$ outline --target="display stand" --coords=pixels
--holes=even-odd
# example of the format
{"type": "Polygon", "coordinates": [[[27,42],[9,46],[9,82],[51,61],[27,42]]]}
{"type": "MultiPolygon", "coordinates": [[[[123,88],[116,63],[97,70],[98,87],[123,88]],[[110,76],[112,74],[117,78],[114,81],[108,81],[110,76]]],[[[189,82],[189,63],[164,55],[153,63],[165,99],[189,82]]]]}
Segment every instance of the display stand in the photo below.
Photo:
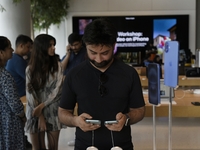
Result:
{"type": "Polygon", "coordinates": [[[156,150],[156,109],[155,107],[160,104],[160,68],[159,64],[154,63],[150,63],[149,65],[148,63],[148,91],[149,103],[153,105],[152,108],[153,106],[153,150],[156,150]]]}
{"type": "Polygon", "coordinates": [[[156,108],[155,107],[157,106],[153,105],[153,150],[156,150],[156,118],[155,120],[156,114],[156,108]]]}
{"type": "MultiPolygon", "coordinates": [[[[168,129],[168,150],[172,150],[172,137],[171,139],[172,135],[172,102],[173,98],[172,97],[172,93],[173,87],[168,87],[170,88],[169,95],[169,114],[168,118],[169,116],[168,129]]],[[[156,105],[153,105],[153,150],[156,150],[156,105]]]]}
{"type": "Polygon", "coordinates": [[[168,140],[168,150],[172,150],[172,140],[171,136],[172,130],[172,92],[173,88],[171,86],[170,88],[170,92],[169,97],[170,95],[169,100],[169,123],[168,130],[169,128],[168,133],[169,138],[168,136],[169,139],[168,140]]]}

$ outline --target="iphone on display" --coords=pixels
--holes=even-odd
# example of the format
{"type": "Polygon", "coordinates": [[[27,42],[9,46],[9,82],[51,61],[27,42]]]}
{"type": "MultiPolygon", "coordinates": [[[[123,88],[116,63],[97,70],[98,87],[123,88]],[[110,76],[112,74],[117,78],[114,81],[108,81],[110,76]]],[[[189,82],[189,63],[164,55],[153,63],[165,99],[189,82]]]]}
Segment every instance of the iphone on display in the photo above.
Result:
{"type": "Polygon", "coordinates": [[[179,56],[179,45],[178,41],[168,41],[165,43],[164,60],[164,84],[167,86],[175,88],[178,84],[178,68],[179,58],[178,60],[179,56]]]}
{"type": "Polygon", "coordinates": [[[149,103],[156,105],[158,105],[160,102],[160,68],[159,64],[155,63],[150,63],[148,66],[148,91],[149,103]]]}

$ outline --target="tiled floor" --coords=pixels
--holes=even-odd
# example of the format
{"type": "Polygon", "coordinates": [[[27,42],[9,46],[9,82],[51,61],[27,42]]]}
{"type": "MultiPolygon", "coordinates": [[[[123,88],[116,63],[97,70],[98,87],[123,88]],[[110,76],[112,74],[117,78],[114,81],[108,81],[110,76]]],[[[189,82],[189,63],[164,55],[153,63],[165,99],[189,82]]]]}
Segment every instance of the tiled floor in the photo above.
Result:
{"type": "MultiPolygon", "coordinates": [[[[173,118],[172,121],[172,132],[171,136],[172,140],[172,149],[175,150],[200,150],[200,118],[173,118]]],[[[147,118],[147,117],[140,122],[136,124],[131,126],[132,130],[132,135],[133,141],[135,148],[135,150],[153,150],[153,122],[151,117],[147,118]]],[[[169,136],[168,135],[169,128],[168,127],[168,118],[166,117],[158,117],[160,118],[156,118],[156,149],[159,150],[168,150],[168,140],[169,136]]],[[[74,139],[74,134],[75,128],[69,128],[65,129],[62,129],[61,132],[59,144],[59,150],[73,150],[73,146],[69,146],[68,147],[67,142],[74,139]]]]}
{"type": "MultiPolygon", "coordinates": [[[[200,118],[173,118],[172,121],[172,132],[171,136],[172,142],[172,150],[200,150],[200,118]]],[[[136,124],[131,126],[132,130],[132,135],[133,141],[135,148],[135,150],[153,150],[153,121],[151,117],[146,117],[140,122],[136,124]]],[[[168,135],[169,128],[168,127],[168,118],[166,117],[158,117],[160,118],[156,118],[156,150],[169,150],[168,147],[169,136],[168,135]]],[[[67,129],[62,129],[61,132],[59,142],[59,150],[73,150],[74,148],[73,146],[69,146],[68,147],[67,142],[73,140],[74,138],[74,134],[75,128],[65,128],[67,129]]]]}

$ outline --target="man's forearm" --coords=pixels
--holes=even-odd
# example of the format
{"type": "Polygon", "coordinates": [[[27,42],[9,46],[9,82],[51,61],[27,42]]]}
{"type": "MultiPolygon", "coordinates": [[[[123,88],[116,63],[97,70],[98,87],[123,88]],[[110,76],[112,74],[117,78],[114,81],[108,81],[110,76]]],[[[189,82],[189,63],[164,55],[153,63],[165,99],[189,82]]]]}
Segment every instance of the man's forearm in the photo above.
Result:
{"type": "Polygon", "coordinates": [[[65,70],[68,64],[70,56],[68,53],[65,58],[61,61],[63,72],[65,70]]]}
{"type": "Polygon", "coordinates": [[[58,115],[60,122],[64,124],[69,127],[76,127],[77,126],[75,122],[75,117],[78,117],[73,115],[73,110],[66,110],[62,108],[59,107],[58,111],[58,115]]]}
{"type": "Polygon", "coordinates": [[[134,124],[140,121],[144,118],[145,112],[145,107],[141,107],[139,108],[130,108],[130,110],[128,114],[128,115],[130,118],[130,125],[133,124],[134,124]]]}

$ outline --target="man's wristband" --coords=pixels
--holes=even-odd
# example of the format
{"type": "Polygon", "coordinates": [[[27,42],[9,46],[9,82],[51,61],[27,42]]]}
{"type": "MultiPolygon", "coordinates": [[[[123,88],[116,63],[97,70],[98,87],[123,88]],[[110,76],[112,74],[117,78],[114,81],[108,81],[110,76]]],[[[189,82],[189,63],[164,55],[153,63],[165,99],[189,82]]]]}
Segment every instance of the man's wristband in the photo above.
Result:
{"type": "Polygon", "coordinates": [[[125,113],[126,118],[125,125],[126,126],[130,125],[130,118],[127,113],[126,115],[125,113]]]}

